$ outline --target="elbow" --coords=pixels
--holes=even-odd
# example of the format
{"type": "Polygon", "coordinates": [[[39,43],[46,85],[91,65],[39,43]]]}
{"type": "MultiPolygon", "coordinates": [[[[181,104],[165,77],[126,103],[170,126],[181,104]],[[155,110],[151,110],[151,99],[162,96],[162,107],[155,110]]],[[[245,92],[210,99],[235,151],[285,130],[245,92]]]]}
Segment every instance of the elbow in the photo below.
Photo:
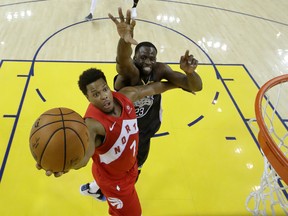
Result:
{"type": "Polygon", "coordinates": [[[202,81],[201,83],[197,83],[199,84],[193,86],[191,90],[193,92],[198,92],[202,90],[203,88],[202,81]]]}
{"type": "Polygon", "coordinates": [[[196,91],[201,91],[203,88],[202,82],[201,85],[198,85],[195,90],[196,91]]]}

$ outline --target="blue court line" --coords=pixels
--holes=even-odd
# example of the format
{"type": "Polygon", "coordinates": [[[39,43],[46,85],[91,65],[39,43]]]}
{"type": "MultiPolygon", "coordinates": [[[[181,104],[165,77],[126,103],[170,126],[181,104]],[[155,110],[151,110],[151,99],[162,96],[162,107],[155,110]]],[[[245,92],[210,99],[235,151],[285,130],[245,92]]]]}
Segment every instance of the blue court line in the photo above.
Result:
{"type": "Polygon", "coordinates": [[[200,116],[195,120],[189,123],[188,126],[190,127],[198,122],[204,118],[204,116],[202,115],[200,116]]]}
{"type": "MultiPolygon", "coordinates": [[[[279,178],[277,181],[280,187],[283,188],[284,188],[284,186],[281,180],[279,178]]],[[[288,194],[286,190],[282,190],[283,193],[288,200],[288,194]]],[[[285,184],[285,183],[284,182],[284,184],[285,184]]]]}
{"type": "Polygon", "coordinates": [[[288,26],[288,24],[286,23],[281,22],[277,21],[262,17],[245,13],[231,10],[229,9],[222,8],[211,6],[198,4],[183,2],[167,0],[159,0],[157,1],[168,2],[179,4],[191,5],[201,7],[213,9],[219,10],[232,13],[246,16],[254,18],[259,19],[281,25],[288,26]]]}
{"type": "Polygon", "coordinates": [[[16,118],[18,116],[16,115],[8,115],[6,114],[2,116],[5,118],[16,118]]]}
{"type": "Polygon", "coordinates": [[[17,77],[23,77],[27,78],[29,76],[27,75],[17,75],[17,77]]]}
{"type": "Polygon", "coordinates": [[[169,132],[162,132],[164,133],[155,134],[152,138],[160,137],[169,135],[169,132]]]}
{"type": "Polygon", "coordinates": [[[39,96],[43,102],[46,102],[46,100],[43,96],[38,88],[37,87],[36,91],[39,96]]]}
{"type": "Polygon", "coordinates": [[[212,103],[214,106],[217,102],[218,96],[219,96],[219,92],[216,92],[213,100],[212,99],[212,103]]]}
{"type": "Polygon", "coordinates": [[[245,121],[248,121],[253,120],[251,121],[256,122],[256,119],[254,118],[251,119],[247,118],[246,117],[245,121]]]}

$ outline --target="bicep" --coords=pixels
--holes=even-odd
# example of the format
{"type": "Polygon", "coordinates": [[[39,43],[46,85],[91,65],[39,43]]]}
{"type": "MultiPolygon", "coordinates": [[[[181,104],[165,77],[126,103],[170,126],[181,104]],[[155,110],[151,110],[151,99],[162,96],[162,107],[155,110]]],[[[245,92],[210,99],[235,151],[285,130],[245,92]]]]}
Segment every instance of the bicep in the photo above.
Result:
{"type": "Polygon", "coordinates": [[[89,141],[89,145],[87,151],[87,155],[88,153],[91,157],[94,153],[95,149],[96,148],[101,145],[102,141],[98,138],[105,135],[105,130],[101,124],[93,119],[88,118],[84,120],[88,128],[89,132],[89,137],[90,135],[89,141]]]}

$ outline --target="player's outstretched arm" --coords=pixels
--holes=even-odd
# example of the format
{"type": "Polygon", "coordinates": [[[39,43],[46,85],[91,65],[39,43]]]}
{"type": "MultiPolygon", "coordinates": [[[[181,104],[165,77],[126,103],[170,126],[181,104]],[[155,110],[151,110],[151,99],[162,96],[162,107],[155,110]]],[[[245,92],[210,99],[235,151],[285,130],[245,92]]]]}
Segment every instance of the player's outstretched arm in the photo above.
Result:
{"type": "Polygon", "coordinates": [[[181,56],[180,61],[180,68],[187,74],[184,74],[180,72],[174,71],[167,65],[162,63],[158,64],[158,68],[157,70],[162,72],[162,78],[167,80],[177,86],[188,91],[193,92],[201,91],[202,89],[202,81],[201,77],[197,74],[196,69],[198,65],[198,60],[194,58],[194,56],[193,55],[189,55],[189,51],[187,50],[183,56],[181,56]]]}
{"type": "Polygon", "coordinates": [[[126,20],[120,7],[118,10],[119,17],[119,21],[112,15],[110,13],[108,14],[110,18],[116,25],[118,33],[120,37],[117,47],[116,66],[117,73],[119,74],[115,82],[115,89],[120,89],[128,84],[131,85],[136,85],[138,81],[139,77],[139,72],[135,65],[134,65],[133,61],[131,57],[132,53],[132,49],[131,44],[136,45],[139,43],[133,39],[133,31],[136,24],[135,20],[131,19],[131,11],[127,9],[126,20]]]}
{"type": "Polygon", "coordinates": [[[148,85],[136,86],[131,86],[122,88],[119,92],[125,95],[133,102],[138,100],[146,96],[154,95],[156,94],[160,94],[168,90],[170,90],[178,87],[169,82],[155,82],[148,85]]]}
{"type": "Polygon", "coordinates": [[[90,159],[93,155],[95,151],[95,147],[96,148],[102,144],[102,142],[99,138],[99,135],[104,136],[105,134],[105,130],[103,126],[97,121],[93,119],[89,118],[85,119],[85,121],[89,131],[89,144],[87,149],[86,150],[84,158],[77,164],[72,168],[76,169],[76,170],[86,166],[90,159]]]}

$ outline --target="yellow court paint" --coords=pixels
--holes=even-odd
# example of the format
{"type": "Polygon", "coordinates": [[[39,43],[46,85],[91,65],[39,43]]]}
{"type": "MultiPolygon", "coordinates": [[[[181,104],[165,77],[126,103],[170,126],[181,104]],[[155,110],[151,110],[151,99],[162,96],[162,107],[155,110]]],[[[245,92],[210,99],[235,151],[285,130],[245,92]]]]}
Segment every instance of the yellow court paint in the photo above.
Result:
{"type": "MultiPolygon", "coordinates": [[[[246,120],[255,117],[254,110],[254,100],[258,89],[243,66],[216,65],[218,77],[213,66],[209,65],[199,65],[197,70],[203,80],[204,89],[194,95],[179,89],[173,90],[163,94],[163,123],[157,137],[153,138],[149,157],[143,168],[139,180],[136,185],[142,206],[143,214],[148,216],[221,215],[250,215],[245,207],[245,200],[254,187],[259,184],[263,169],[263,160],[246,120]]],[[[28,76],[31,66],[31,62],[3,62],[0,69],[1,100],[0,149],[1,162],[4,158],[11,135],[13,139],[5,167],[0,184],[0,215],[58,216],[63,215],[78,216],[107,215],[107,204],[98,202],[89,197],[85,197],[79,194],[79,186],[92,180],[90,164],[86,167],[78,171],[72,170],[60,178],[46,177],[43,171],[37,170],[29,149],[29,135],[32,124],[40,114],[49,109],[56,107],[68,107],[83,115],[87,106],[88,102],[77,87],[78,78],[82,71],[91,67],[101,68],[105,72],[109,84],[112,89],[113,78],[116,74],[115,63],[71,62],[36,62],[34,68],[34,74],[28,82],[28,76]],[[5,117],[5,115],[16,115],[20,108],[20,116],[5,117]],[[19,120],[15,131],[12,130],[17,118],[19,120]],[[16,208],[7,208],[12,202],[16,208]],[[23,104],[19,103],[25,93],[23,104]]],[[[171,64],[172,69],[179,70],[178,65],[171,64]]]]}

